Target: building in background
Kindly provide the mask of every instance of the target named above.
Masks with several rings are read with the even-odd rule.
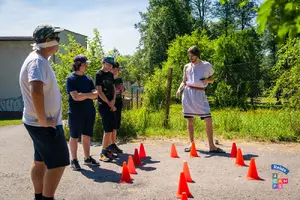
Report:
[[[1,59],[0,68],[1,71],[0,76],[0,119],[9,118],[21,118],[23,110],[23,102],[19,86],[19,75],[21,67],[24,61],[28,55],[32,50],[32,46],[31,46],[34,42],[31,36],[25,37],[12,37],[8,36],[2,37],[0,35],[0,61]],[[59,34],[61,39],[60,44],[68,44],[68,35],[73,36],[77,43],[81,44],[82,46],[87,47],[87,36],[82,35],[68,30],[65,30]],[[55,63],[59,63],[59,61],[55,55],[50,58]]]

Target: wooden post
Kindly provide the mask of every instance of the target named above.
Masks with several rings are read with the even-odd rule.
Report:
[[[131,87],[131,106],[130,104],[132,110],[133,108],[133,87]]]
[[[136,94],[136,106],[138,110],[139,105],[138,104],[138,100],[139,94],[138,93],[138,89],[137,87]]]
[[[165,112],[164,127],[167,128],[169,120],[169,115],[170,105],[171,97],[172,81],[172,73],[173,69],[171,68],[169,68],[168,73],[168,81],[166,93],[166,101]]]

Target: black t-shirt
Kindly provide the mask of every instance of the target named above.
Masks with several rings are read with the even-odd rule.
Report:
[[[105,95],[106,97],[109,101],[113,100],[114,94],[114,77],[112,73],[110,72],[105,72],[101,70],[99,70],[96,74],[95,80],[95,84],[96,86],[100,86],[102,87],[102,91]],[[100,102],[104,102],[99,96],[98,97],[98,101]]]
[[[84,111],[86,113],[93,112],[94,110],[93,100],[89,99],[87,99],[83,101],[75,101],[70,94],[70,92],[75,91],[79,93],[89,93],[93,91],[91,90],[95,90],[95,87],[92,80],[89,76],[83,75],[78,75],[74,73],[73,73],[67,78],[66,85],[66,89],[69,95],[69,100],[68,98],[69,106],[69,113],[73,113],[77,112],[80,113]]]
[[[124,86],[123,87],[123,82],[121,78],[116,78],[118,79],[114,79],[115,86],[116,90],[116,99],[122,99],[122,89]]]

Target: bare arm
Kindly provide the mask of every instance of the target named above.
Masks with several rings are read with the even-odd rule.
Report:
[[[186,85],[186,74],[185,74],[187,66],[185,66],[183,72],[183,78],[181,83],[177,91],[177,96],[181,96],[182,93]]]
[[[45,111],[44,100],[43,86],[43,82],[39,81],[32,81],[29,83],[31,98],[32,98],[33,104],[38,121],[39,124],[44,127],[55,127],[57,123],[51,120],[47,120]]]
[[[102,100],[108,104],[109,104],[109,102],[107,98],[104,93],[103,94],[102,87],[100,86],[96,86],[96,89],[99,96]]]
[[[79,93],[76,91],[74,91],[70,92],[70,94],[75,101],[83,101],[87,99],[93,99],[97,98],[98,94],[99,93],[95,90],[91,91],[93,92],[87,93]]]

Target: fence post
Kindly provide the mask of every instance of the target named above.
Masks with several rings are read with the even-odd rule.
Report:
[[[133,87],[131,87],[131,109],[133,109]]]
[[[165,112],[164,127],[167,128],[169,120],[169,116],[170,104],[171,93],[172,85],[172,73],[173,69],[171,68],[169,68],[168,73],[168,81],[166,93],[166,101]]]
[[[139,106],[138,105],[138,94],[139,96],[138,92],[138,88],[136,91],[136,102],[137,110]]]

